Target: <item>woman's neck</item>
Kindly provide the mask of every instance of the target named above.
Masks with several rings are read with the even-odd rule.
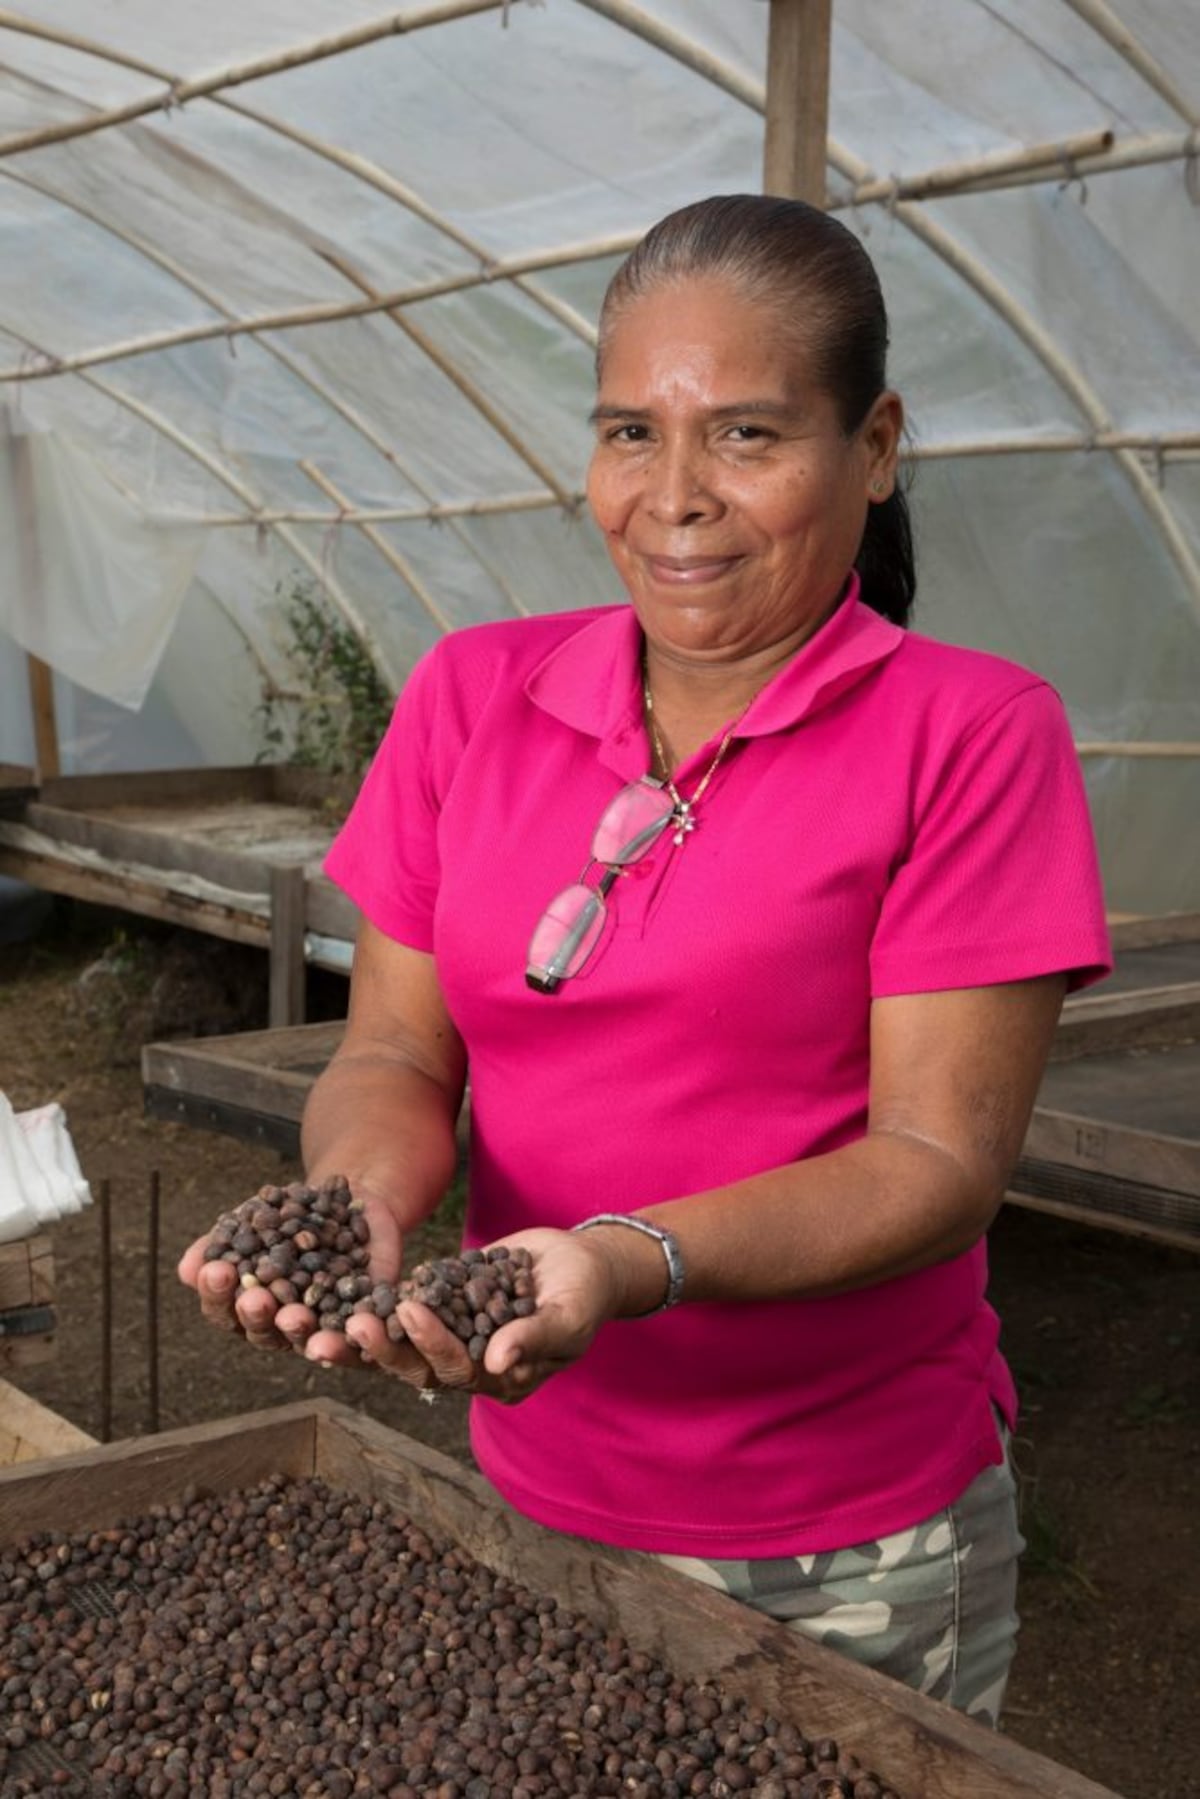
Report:
[[[668,772],[687,762],[699,749],[724,733],[731,723],[742,716],[759,693],[792,658],[812,631],[799,641],[773,645],[762,651],[727,662],[699,660],[676,653],[670,647],[643,641],[643,674],[654,722],[669,765]]]

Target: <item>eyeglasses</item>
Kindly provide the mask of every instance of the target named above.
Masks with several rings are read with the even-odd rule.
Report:
[[[676,817],[675,801],[664,786],[649,775],[625,786],[607,806],[593,833],[590,858],[577,882],[562,890],[550,903],[532,933],[525,978],[528,985],[536,991],[553,995],[564,981],[580,972],[599,940],[607,913],[605,899],[622,871],[642,858]],[[588,876],[597,865],[604,871],[595,885],[588,885]]]

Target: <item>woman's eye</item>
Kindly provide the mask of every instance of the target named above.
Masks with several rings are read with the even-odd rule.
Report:
[[[631,423],[614,427],[607,434],[607,441],[619,443],[634,444],[646,441],[649,434],[647,427],[643,424]]]

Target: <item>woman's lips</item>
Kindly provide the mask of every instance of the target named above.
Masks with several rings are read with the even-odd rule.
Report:
[[[692,586],[719,579],[731,570],[738,560],[737,556],[676,558],[649,556],[643,559],[655,582],[667,585]]]

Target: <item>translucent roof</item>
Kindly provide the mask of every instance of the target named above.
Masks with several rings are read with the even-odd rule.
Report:
[[[65,764],[73,769],[252,760],[262,680],[285,678],[279,600],[305,581],[327,594],[396,686],[438,633],[477,620],[620,598],[582,499],[596,310],[614,264],[659,215],[702,194],[761,187],[769,7],[764,0],[461,0],[388,9],[368,0],[27,0],[19,13],[0,9],[0,760],[32,760],[22,648],[54,666]],[[1024,660],[1060,687],[1081,745],[1113,906],[1138,912],[1200,905],[1197,700],[1200,668],[1200,6],[1176,0],[834,0],[828,148],[828,201],[865,241],[882,275],[893,323],[893,378],[909,406],[920,569],[919,629]]]

